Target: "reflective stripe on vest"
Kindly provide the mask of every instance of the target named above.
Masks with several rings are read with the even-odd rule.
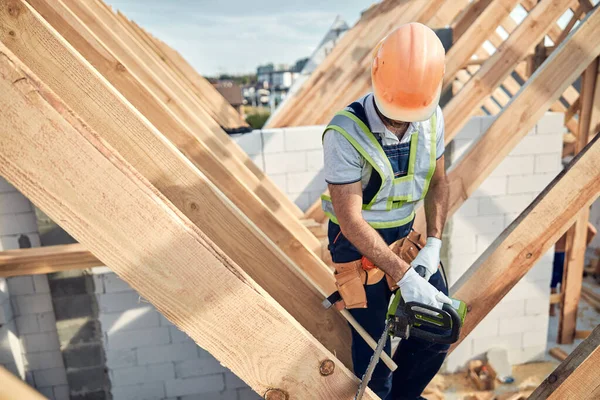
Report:
[[[395,179],[393,169],[386,154],[374,135],[364,123],[351,112],[345,110],[336,114],[325,130],[334,130],[343,135],[373,168],[373,173],[378,173],[381,178],[381,184],[377,193],[368,204],[363,204],[362,216],[373,228],[380,229],[401,226],[411,221],[414,216],[415,203],[424,198],[427,193],[436,164],[437,118],[437,112],[430,118],[429,123],[418,123],[410,138],[410,151],[407,175]],[[334,223],[338,223],[329,195],[322,195],[322,206],[325,213]]]

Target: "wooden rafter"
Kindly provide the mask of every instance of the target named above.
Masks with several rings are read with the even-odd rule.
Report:
[[[60,220],[67,231],[92,251],[171,321],[257,392],[264,396],[270,390],[276,395],[298,398],[349,399],[357,388],[357,379],[342,363],[295,320],[196,226],[176,208],[109,145],[70,111],[68,107],[33,75],[2,45],[0,49],[0,118],[3,134],[0,144],[0,174],[55,220]],[[326,360],[332,361],[331,375],[322,376],[319,366]],[[377,399],[369,390],[365,399]]]
[[[47,398],[18,378],[1,366],[0,367],[0,382],[3,382],[0,386],[0,399],[5,400],[21,400],[25,399],[30,400],[46,400]]]
[[[455,21],[452,25],[454,44],[461,37],[481,14],[486,8],[494,0],[474,0],[469,6],[464,8],[462,12],[456,17]]]

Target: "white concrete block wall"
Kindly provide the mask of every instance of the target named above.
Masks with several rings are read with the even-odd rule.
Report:
[[[446,266],[451,286],[486,249],[493,241],[531,202],[562,169],[561,163],[563,124],[563,114],[547,113],[534,129],[526,136],[465,204],[454,215],[448,222],[445,242],[447,246]],[[460,370],[469,359],[480,358],[492,347],[507,348],[510,363],[522,363],[542,358],[545,351],[548,326],[549,285],[551,277],[553,253],[551,249],[448,358],[446,365],[448,371]],[[450,151],[452,162],[456,161],[493,121],[493,117],[474,117],[456,137],[454,146]]]
[[[261,398],[207,352],[198,346],[187,335],[180,331],[165,318],[150,304],[144,300],[126,283],[106,267],[93,269],[102,333],[114,400],[148,400],[152,399],[189,400],[243,400]]]
[[[68,390],[66,373],[59,345],[51,296],[46,275],[14,277],[0,280],[0,324],[6,323],[0,329],[0,363],[16,373],[50,399],[68,400]],[[29,242],[32,247],[38,247],[40,243],[35,214],[31,203],[4,179],[0,177],[0,251],[20,248],[19,242]]]

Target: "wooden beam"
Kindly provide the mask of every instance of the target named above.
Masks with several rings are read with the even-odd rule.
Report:
[[[501,21],[507,17],[520,0],[493,0],[469,26],[462,36],[458,40],[450,49],[447,54],[446,61],[446,68],[444,82],[444,89],[446,89],[453,80],[456,74],[467,62],[476,51],[487,39],[490,34],[495,31]]]
[[[462,330],[458,345],[556,242],[572,224],[581,209],[589,206],[600,194],[600,185],[595,184],[600,180],[600,165],[597,161],[600,156],[600,141],[596,137],[546,188],[490,246],[461,277],[452,287],[450,291],[451,295],[466,302],[469,311]]]
[[[524,20],[479,70],[465,86],[444,108],[444,115],[446,127],[445,132],[445,142],[449,143],[458,133],[481,104],[508,76],[519,63],[543,37],[548,31],[551,25],[564,11],[568,6],[571,0],[542,0],[529,14]]]
[[[4,367],[0,366],[0,382],[3,382],[0,386],[0,400],[21,400],[25,399],[30,400],[47,400],[47,398],[28,385],[23,381],[5,369]]]
[[[563,294],[559,320],[558,343],[564,344],[573,342],[576,329],[577,313],[581,290],[585,260],[585,252],[587,244],[589,218],[590,208],[583,208],[579,214],[573,229],[567,236],[567,246],[571,249],[567,253],[564,268],[561,290]],[[598,58],[595,58],[587,68],[583,76],[578,135],[575,145],[575,154],[577,154],[587,145],[589,134],[594,92],[598,70]]]
[[[0,0],[0,40],[9,44],[19,58],[30,66],[39,77],[52,85],[51,89],[106,141],[118,151],[147,179],[202,230],[290,313],[314,335],[340,354],[344,362],[350,362],[349,343],[349,329],[339,314],[322,310],[321,299],[335,290],[334,279],[328,268],[315,254],[304,247],[280,224],[250,195],[245,199],[257,209],[237,208],[161,134],[173,135],[182,131],[176,124],[171,131],[159,131],[130,104],[26,3],[10,0]],[[282,240],[289,240],[287,250],[299,253],[297,259],[281,252],[285,243],[279,248],[239,210],[253,214],[258,225],[281,227]],[[140,97],[145,89],[125,70],[115,74],[121,89],[130,91],[132,97]],[[88,49],[100,66],[103,59],[108,66],[119,65],[104,48],[100,54],[97,43]],[[168,118],[163,109],[154,105],[157,114],[144,113],[151,119]],[[137,101],[144,107],[150,107],[152,95],[142,97],[148,101]],[[63,19],[49,11],[48,17],[54,24]],[[320,242],[307,231],[308,235],[315,240],[320,252]],[[213,168],[222,168],[222,164],[215,160]],[[87,248],[104,261],[92,247]],[[193,148],[200,149],[202,144],[198,141]],[[210,160],[209,154],[199,158]],[[52,5],[59,6],[58,2],[51,1]]]
[[[0,277],[6,277],[26,275],[44,274],[75,269],[84,269],[104,265],[98,259],[80,244],[50,246],[6,251],[0,253]]]
[[[600,369],[597,368],[600,363],[600,325],[593,330],[588,338],[581,343],[542,383],[532,394],[528,400],[563,399],[575,399],[579,400],[592,399],[597,399],[600,395],[600,386],[597,385],[600,380]]]
[[[469,6],[465,7],[461,13],[457,16],[455,22],[452,24],[454,44],[460,38],[482,13],[488,6],[494,0],[474,0]]]
[[[244,271],[130,164],[75,114],[2,46],[0,50],[0,128],[3,134],[0,144],[0,174],[54,220],[59,221],[73,237],[88,248],[169,320],[263,397],[269,389],[286,398],[299,399],[317,398],[346,400],[354,394],[358,380],[339,360],[310,334]],[[332,360],[335,367],[331,375],[323,376],[318,369],[324,360]],[[370,390],[365,398],[377,399]],[[6,3],[2,3],[2,13],[6,13]]]

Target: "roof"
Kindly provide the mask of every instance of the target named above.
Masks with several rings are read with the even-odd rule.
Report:
[[[221,95],[233,106],[238,106],[243,104],[242,90],[241,86],[230,81],[220,81],[213,85]]]

